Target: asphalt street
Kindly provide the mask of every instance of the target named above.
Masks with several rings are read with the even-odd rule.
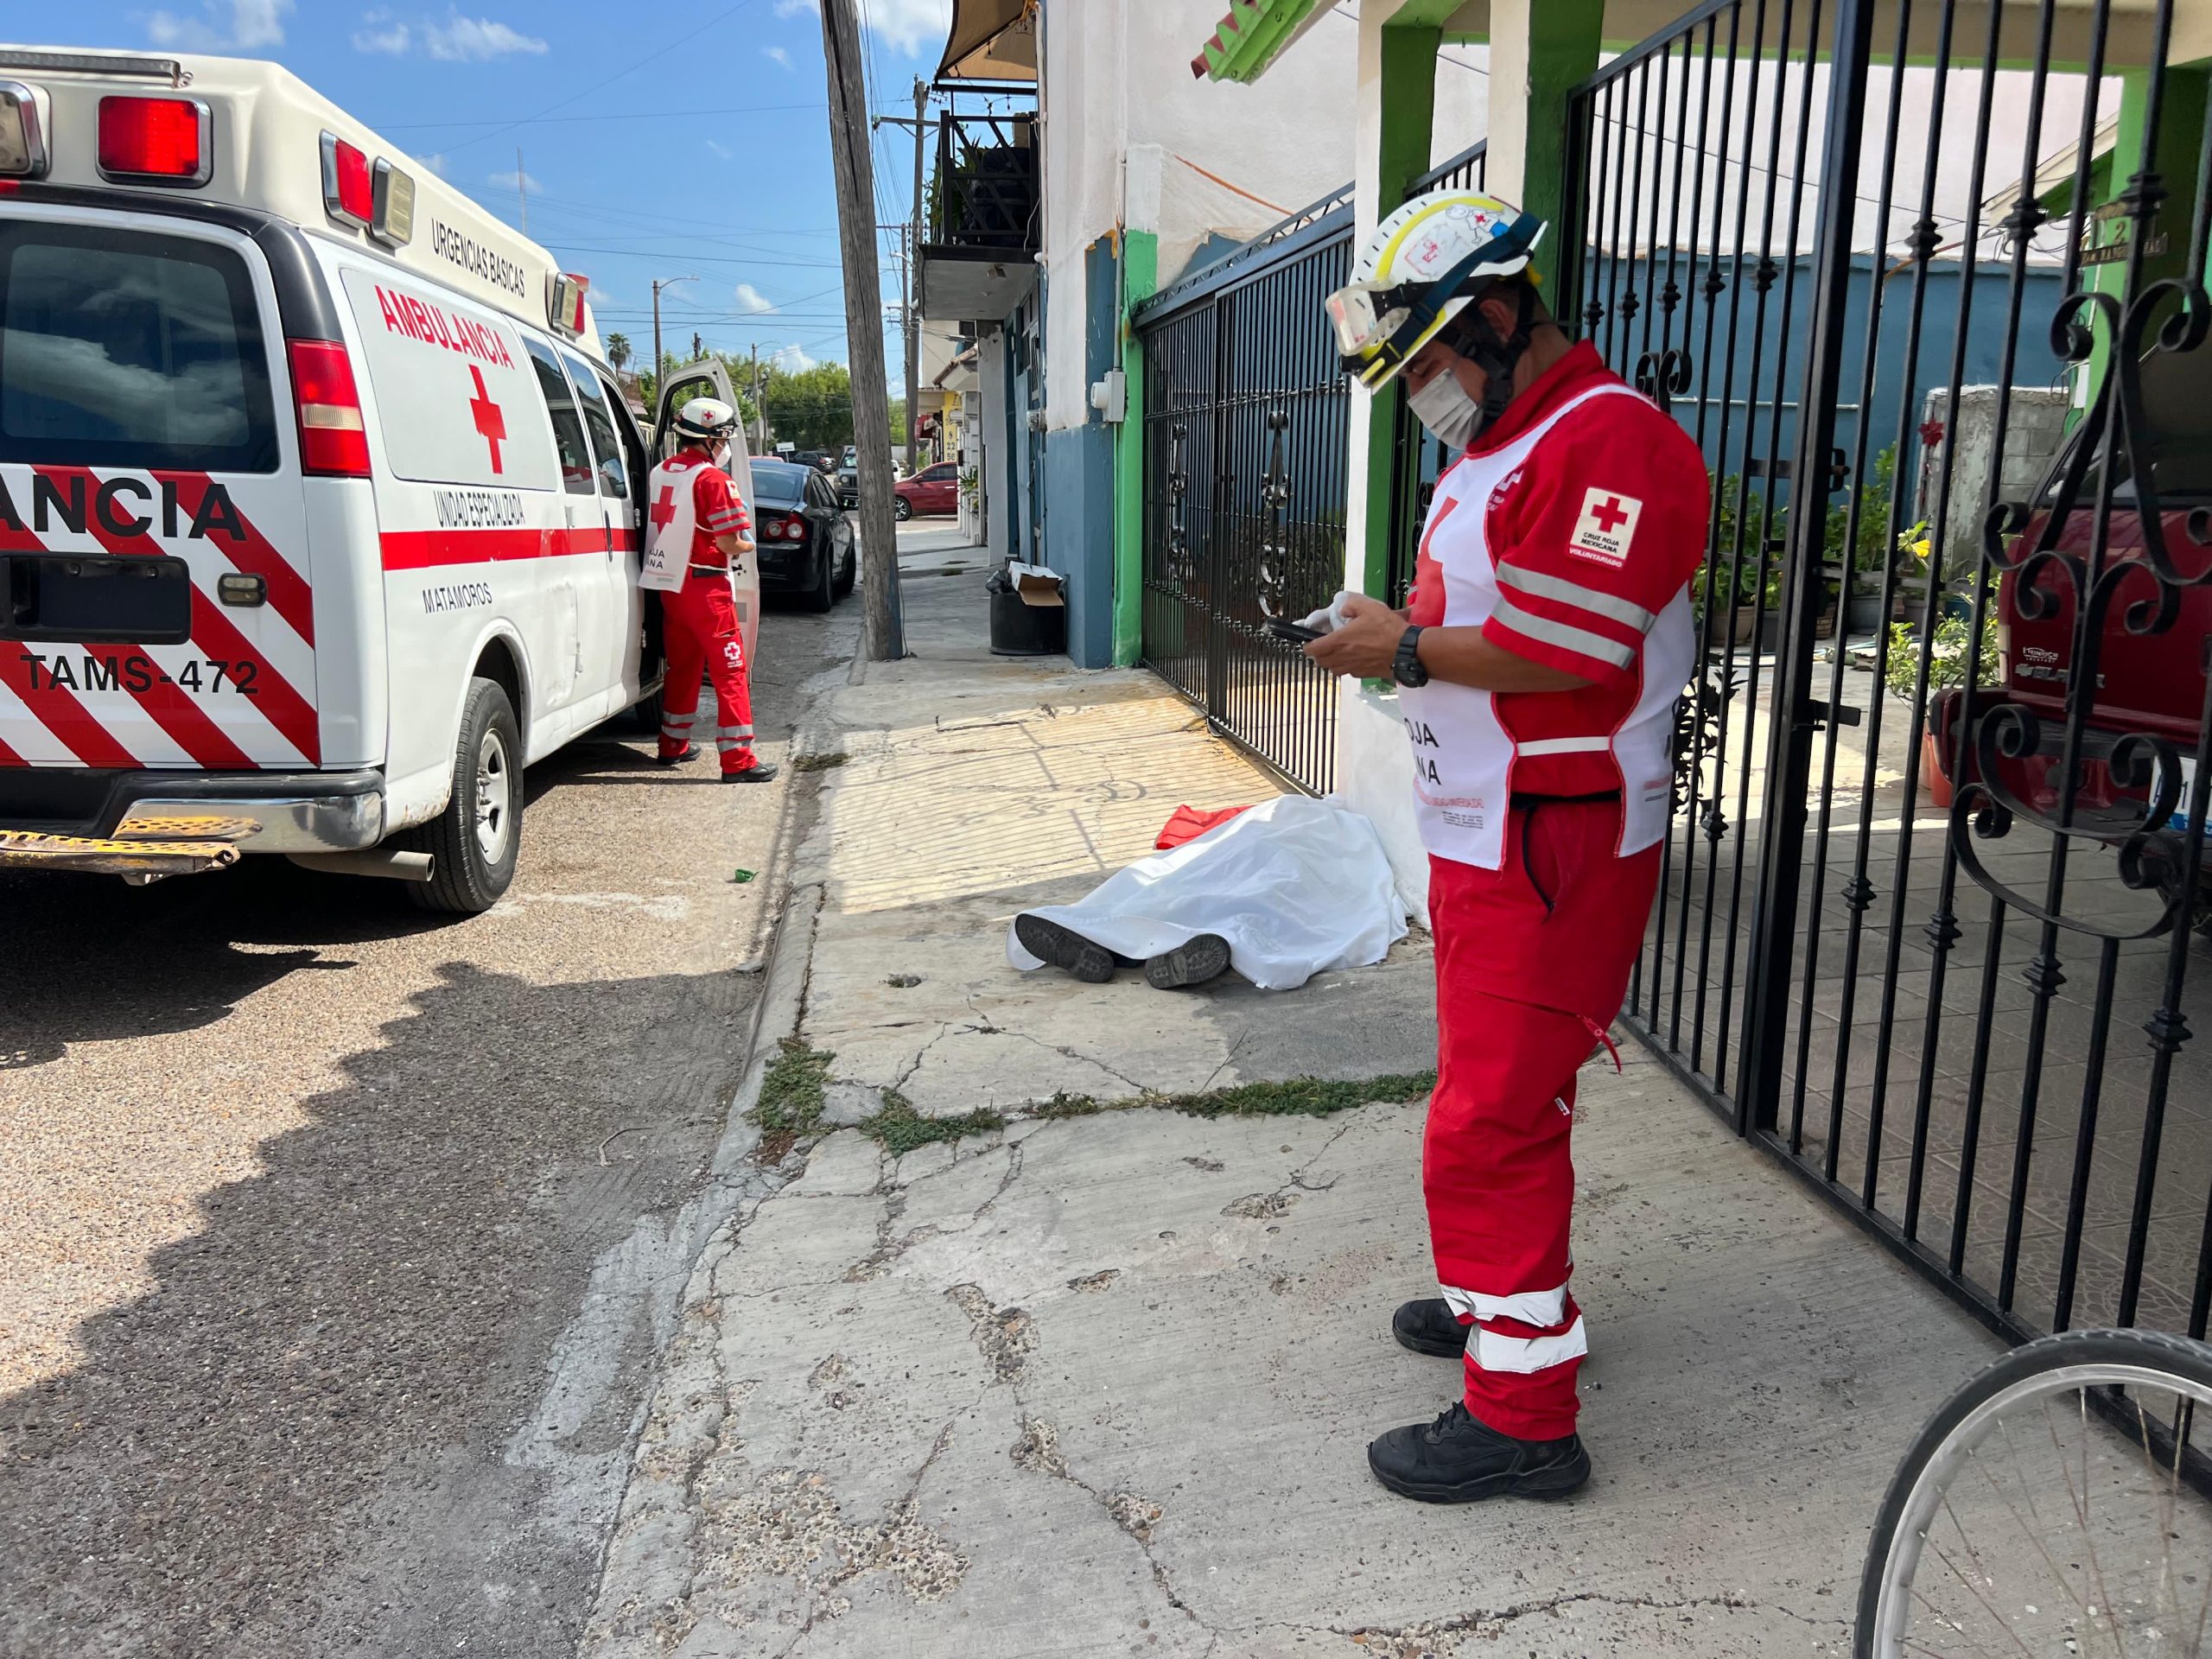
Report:
[[[602,731],[531,770],[518,882],[494,911],[468,921],[426,916],[397,884],[314,874],[271,860],[135,891],[105,877],[0,878],[0,1656],[554,1655],[574,1649],[652,1362],[690,1256],[708,1162],[733,1088],[782,874],[813,779],[791,771],[766,787],[721,787],[709,757],[665,772],[643,736]],[[779,760],[817,677],[843,673],[860,626],[857,597],[825,619],[772,608],[758,652],[754,699],[765,755]]]

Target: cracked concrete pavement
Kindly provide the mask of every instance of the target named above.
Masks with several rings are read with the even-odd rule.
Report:
[[[695,1265],[639,1445],[582,1648],[588,1659],[775,1655],[1184,1656],[1843,1655],[1864,1533],[1893,1463],[1927,1412],[1992,1349],[1989,1339],[1794,1186],[1633,1047],[1586,1071],[1579,1109],[1578,1293],[1593,1331],[1584,1421],[1598,1474],[1573,1503],[1429,1508],[1389,1496],[1364,1467],[1369,1438],[1442,1409],[1458,1392],[1458,1368],[1395,1346],[1389,1310],[1432,1287],[1419,1192],[1420,1103],[1379,1100],[1329,1116],[1197,1117],[1148,1106],[1066,1118],[1036,1109],[1062,1090],[1111,1098],[1306,1075],[1358,1078],[1427,1066],[1433,1035],[1426,947],[1416,936],[1383,964],[1271,997],[1231,983],[1179,995],[1012,971],[1001,953],[1015,909],[1078,893],[1141,851],[1173,806],[1252,800],[1272,787],[1152,681],[988,658],[974,571],[907,583],[912,661],[875,666],[836,697],[823,816],[796,880],[811,907],[796,1034],[836,1057],[824,1130],[767,1166],[738,1128],[718,1159],[735,1207]],[[893,1156],[856,1128],[890,1089],[929,1116],[996,1108],[1005,1128]]]

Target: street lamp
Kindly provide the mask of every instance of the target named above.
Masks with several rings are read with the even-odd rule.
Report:
[[[660,309],[660,296],[663,289],[683,282],[701,280],[696,275],[663,280],[656,279],[652,283],[653,323],[654,364],[657,397],[659,392],[658,378],[662,372],[663,359]]]

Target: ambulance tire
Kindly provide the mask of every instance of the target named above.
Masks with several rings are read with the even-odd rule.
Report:
[[[448,914],[474,915],[489,910],[504,893],[512,880],[518,857],[524,795],[521,744],[516,716],[505,690],[493,679],[479,677],[471,680],[458,734],[451,799],[438,817],[405,835],[410,847],[433,855],[433,879],[409,887],[416,902],[424,909]]]

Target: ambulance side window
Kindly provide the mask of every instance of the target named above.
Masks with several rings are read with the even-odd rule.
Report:
[[[644,480],[650,468],[645,454],[645,447],[630,410],[615,387],[601,375],[599,384],[603,393],[607,397],[614,418],[616,431],[629,472],[633,491],[642,491]]]
[[[628,493],[625,460],[616,435],[614,425],[592,370],[582,359],[563,351],[562,356],[574,385],[584,421],[596,453],[599,491],[604,496],[626,499]]]
[[[571,493],[591,495],[596,492],[592,457],[574,394],[551,352],[527,335],[524,340],[552,420],[564,490]]]

